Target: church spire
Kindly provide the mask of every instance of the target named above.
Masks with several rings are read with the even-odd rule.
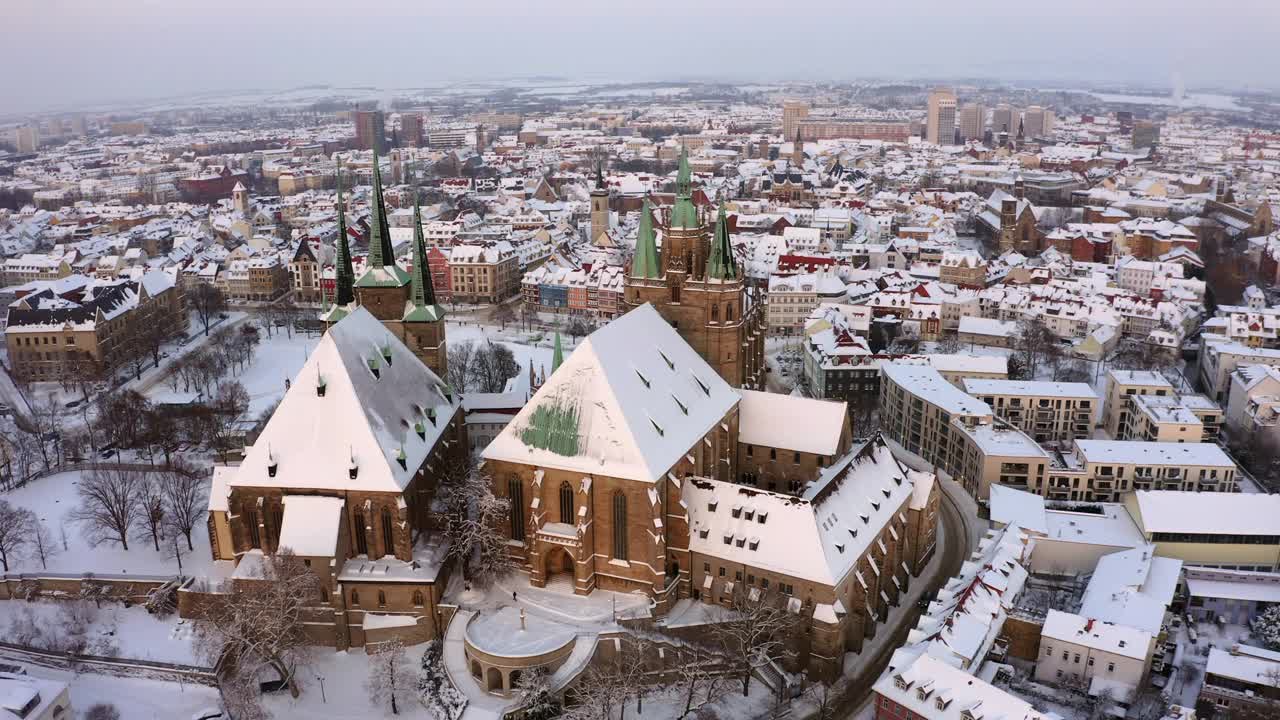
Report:
[[[376,149],[373,150],[373,191],[370,203],[371,208],[368,265],[371,270],[395,264],[394,250],[391,243],[389,227],[387,221],[379,161]]]
[[[676,196],[669,218],[669,226],[673,228],[697,228],[699,224],[697,210],[692,200],[692,175],[687,153],[687,147],[682,144],[676,183]]]
[[[726,280],[735,280],[737,276],[736,265],[730,240],[724,201],[720,200],[710,255],[707,266],[707,279]]]
[[[335,304],[340,307],[348,305],[355,301],[354,290],[354,273],[347,229],[345,220],[341,172],[341,159],[339,159],[337,170],[337,209],[338,239],[336,251],[335,281],[336,291]]]
[[[421,222],[420,205],[415,195],[414,210],[414,228],[413,271],[410,298],[411,302],[418,307],[436,305],[432,278],[427,257]]]
[[[557,330],[554,337],[554,342],[552,364],[552,374],[563,364],[564,358],[561,336]]]
[[[660,273],[650,204],[647,197],[642,205],[640,223],[637,235],[636,250],[632,265],[631,277],[654,279],[658,278]]]

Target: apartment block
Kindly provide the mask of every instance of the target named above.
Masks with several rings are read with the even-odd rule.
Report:
[[[982,400],[991,407],[995,415],[1026,433],[1039,443],[1091,437],[1101,401],[1089,384],[1028,381],[968,379],[964,381],[965,392]]]

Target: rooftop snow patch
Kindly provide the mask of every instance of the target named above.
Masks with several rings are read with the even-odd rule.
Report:
[[[436,445],[460,404],[460,398],[364,308],[357,308],[325,333],[236,473],[230,485],[353,491],[402,492]]]
[[[739,421],[740,431],[739,441],[751,445],[758,445],[833,457],[838,452],[847,407],[846,403],[812,399],[743,389],[739,391],[741,397]]]
[[[282,500],[284,509],[278,544],[280,548],[290,548],[297,556],[334,557],[344,504],[344,499],[335,497],[287,495]]]
[[[739,396],[648,303],[605,325],[583,341],[484,451],[483,458],[651,482],[663,476],[701,438],[718,425],[739,400]]]

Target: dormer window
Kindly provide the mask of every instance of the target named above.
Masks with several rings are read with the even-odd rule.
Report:
[[[421,439],[425,440],[426,433],[424,424],[420,421],[416,421],[414,426],[415,432]]]
[[[742,506],[734,506],[731,511],[732,517],[736,519],[740,518],[742,514]]]
[[[707,506],[709,512],[715,512],[718,506],[718,500],[713,499],[713,500],[708,501]]]
[[[723,537],[723,543],[726,545],[731,545],[733,538],[733,534],[724,534]]]
[[[399,448],[396,458],[397,463],[401,466],[402,469],[407,469],[407,458],[403,448]]]
[[[392,354],[390,345],[384,345],[381,350],[381,353],[387,364],[389,366],[393,365],[392,358]]]
[[[757,522],[760,524],[765,524],[768,516],[768,511],[760,511],[757,516]]]
[[[698,531],[700,539],[706,540],[709,534],[709,529],[702,529]]]
[[[738,548],[741,548],[745,546],[746,539],[742,537],[735,538],[735,543]]]
[[[659,349],[658,351],[663,360],[664,360],[670,369],[674,370],[674,363],[663,351]]]
[[[380,379],[380,361],[376,356],[368,359],[368,366],[372,375],[376,379]]]

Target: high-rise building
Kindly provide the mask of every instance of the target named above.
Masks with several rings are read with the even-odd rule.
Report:
[[[417,113],[401,113],[401,139],[402,145],[414,147],[420,147],[424,146],[423,124],[423,118],[421,114]]]
[[[34,153],[38,149],[40,138],[38,127],[33,124],[29,124],[16,128],[13,132],[13,140],[17,153]]]
[[[1002,103],[997,105],[992,114],[991,129],[997,135],[1003,132],[1012,136],[1017,133],[1020,117],[1019,111],[1007,104]]]
[[[963,140],[981,140],[985,129],[986,107],[979,103],[967,103],[961,107],[959,115],[959,129]]]
[[[933,89],[928,98],[928,112],[926,124],[926,141],[934,144],[943,145],[953,144],[956,124],[956,96],[950,88],[940,88]]]
[[[782,136],[786,141],[794,138],[798,123],[802,120],[808,117],[809,109],[806,103],[798,101],[787,101],[783,103],[783,121]]]
[[[1134,123],[1132,131],[1132,145],[1134,149],[1153,147],[1158,143],[1160,134],[1160,126],[1149,120],[1139,120]]]
[[[366,150],[373,149],[381,153],[387,150],[384,112],[376,110],[355,110],[353,114],[358,149]]]
[[[1052,132],[1054,117],[1052,111],[1039,106],[1030,106],[1023,112],[1023,133],[1025,138],[1040,138],[1045,137]]]

